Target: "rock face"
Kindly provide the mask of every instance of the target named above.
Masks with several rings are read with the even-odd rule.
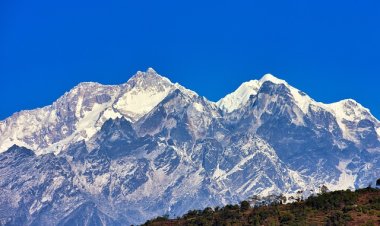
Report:
[[[331,104],[320,103],[285,82],[270,75],[244,83],[234,92],[215,103],[159,75],[152,68],[145,72],[139,72],[123,85],[107,86],[95,83],[82,83],[64,95],[51,105],[40,109],[19,112],[0,122],[0,225],[123,225],[136,224],[159,215],[179,216],[189,210],[237,202],[254,195],[286,194],[291,196],[301,190],[307,195],[325,185],[331,190],[364,187],[375,183],[380,176],[380,123],[368,110],[353,100],[345,100]]]

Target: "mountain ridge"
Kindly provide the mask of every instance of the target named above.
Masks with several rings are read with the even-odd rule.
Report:
[[[16,210],[22,215],[14,215],[10,212],[0,212],[0,221],[9,219],[28,225],[34,223],[55,225],[60,222],[73,219],[76,209],[84,208],[88,214],[96,214],[95,219],[85,215],[79,218],[99,222],[100,217],[110,224],[122,222],[129,224],[141,223],[155,216],[166,214],[173,216],[181,215],[191,209],[235,203],[254,195],[282,194],[289,197],[300,193],[305,197],[311,195],[323,185],[332,190],[365,187],[380,177],[380,156],[379,121],[358,103],[350,100],[339,102],[332,107],[315,101],[304,93],[271,75],[265,75],[260,82],[247,82],[248,89],[227,95],[225,103],[233,102],[232,111],[219,106],[223,101],[213,102],[159,75],[151,68],[146,72],[139,72],[125,83],[121,85],[104,86],[96,83],[81,83],[52,104],[44,108],[15,114],[0,123],[0,189],[10,196],[1,200],[0,208]],[[55,214],[57,218],[47,219],[46,214]],[[21,148],[12,145],[25,146]]]
[[[0,134],[4,135],[5,125],[7,121],[13,118],[18,118],[35,112],[39,113],[49,108],[53,108],[61,101],[74,93],[80,92],[80,90],[92,90],[97,89],[108,90],[113,90],[115,97],[115,101],[100,113],[105,115],[105,119],[99,123],[102,124],[106,119],[118,117],[125,117],[129,120],[135,121],[144,114],[146,114],[174,89],[178,88],[187,92],[195,96],[200,96],[193,91],[187,89],[177,83],[173,83],[167,78],[158,74],[153,68],[148,68],[146,72],[139,71],[125,83],[118,85],[105,85],[95,82],[82,82],[63,95],[50,105],[36,109],[20,111],[5,119],[0,122]],[[278,84],[283,84],[290,89],[292,94],[296,100],[303,111],[305,113],[311,102],[317,106],[322,107],[339,116],[341,120],[346,119],[344,113],[342,113],[345,103],[355,103],[361,111],[366,113],[379,124],[379,120],[374,117],[370,112],[370,110],[364,107],[359,103],[352,99],[346,99],[327,104],[315,101],[305,94],[297,89],[289,85],[285,80],[279,79],[270,74],[265,74],[260,80],[252,80],[245,82],[233,92],[227,95],[216,102],[205,99],[209,102],[217,106],[224,112],[229,113],[243,106],[248,100],[250,95],[255,95],[264,82],[269,81]],[[151,82],[154,77],[153,81],[159,81],[163,83],[167,86],[171,86],[168,90],[164,90],[160,95],[154,95],[151,93],[142,97],[143,99],[134,100],[133,96],[124,94],[128,100],[123,100],[123,93],[136,86],[136,81],[140,84],[147,80]],[[1,140],[0,152],[4,151],[13,144],[17,144],[32,149],[41,149],[37,146],[31,146],[26,143],[14,142]],[[134,104],[130,102],[143,102],[152,98],[153,95],[153,100],[144,107],[139,105],[138,103]],[[132,105],[136,106],[133,108],[144,108],[136,113],[134,113],[135,109],[128,110],[124,109]],[[226,106],[225,102],[234,102],[234,106],[230,109]],[[306,100],[300,100],[300,95],[306,97]],[[161,93],[154,89],[153,94]],[[380,134],[380,127],[379,125],[377,134]],[[95,134],[92,130],[89,135]],[[9,143],[3,147],[4,142]],[[237,94],[237,98],[231,97]],[[128,106],[124,103],[128,101]],[[160,87],[161,91],[164,87]],[[244,91],[240,91],[243,87]],[[46,153],[45,149],[42,153]],[[148,84],[153,86],[153,83]],[[137,87],[139,88],[141,92],[141,87]],[[13,137],[12,139],[18,141]],[[106,96],[104,98],[110,98]],[[77,112],[75,114],[81,114]]]

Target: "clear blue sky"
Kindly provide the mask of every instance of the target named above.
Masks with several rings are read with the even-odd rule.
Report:
[[[145,0],[123,1],[75,1],[1,0],[0,8],[0,120],[19,110],[40,107],[51,103],[78,83],[85,81],[95,81],[106,84],[118,84],[126,82],[137,70],[143,70],[152,66],[156,71],[214,101],[237,88],[244,81],[259,78],[266,73],[271,73],[304,91],[318,101],[331,102],[351,97],[369,108],[380,119],[380,1],[352,0],[286,1],[256,0],[216,1],[197,0],[187,1],[149,1]]]

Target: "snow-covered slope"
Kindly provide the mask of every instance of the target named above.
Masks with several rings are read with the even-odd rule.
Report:
[[[37,154],[48,153],[52,152],[57,153],[64,149],[73,142],[90,139],[101,127],[106,120],[120,117],[124,117],[133,122],[137,121],[141,117],[151,110],[159,103],[171,92],[177,88],[193,96],[197,94],[192,91],[188,90],[178,84],[171,83],[170,80],[157,74],[151,67],[145,72],[140,71],[124,84],[120,85],[103,85],[91,82],[82,83],[66,93],[51,105],[34,110],[21,111],[0,122],[0,152],[5,151],[14,144],[35,150]]]
[[[355,142],[360,142],[361,138],[367,130],[371,130],[371,128],[368,128],[369,125],[366,126],[365,124],[373,124],[372,130],[379,130],[380,123],[375,117],[371,115],[370,111],[366,108],[352,99],[347,99],[334,103],[325,105],[328,110],[333,113],[343,132],[344,137]]]
[[[279,79],[274,76],[270,74],[266,74],[259,80],[252,80],[248,82],[243,83],[239,88],[232,93],[219,100],[217,104],[221,109],[228,113],[241,108],[243,106],[248,102],[250,96],[255,96],[259,90],[263,83],[268,82],[275,84],[282,84],[286,86],[290,90],[291,94],[299,107],[302,111],[306,113],[311,102],[315,102],[311,98],[297,89],[289,85],[286,81]]]
[[[66,147],[69,143],[88,138],[95,134],[97,130],[102,125],[97,123],[101,115],[104,110],[110,107],[121,92],[121,87],[117,86],[108,86],[95,83],[81,83],[65,94],[51,105],[34,110],[21,111],[0,122],[0,152],[5,151],[14,144],[32,149],[39,153],[56,152],[61,150]]]
[[[289,195],[298,194],[310,195],[311,191],[318,191],[320,186],[325,185],[330,189],[341,189],[363,187],[380,177],[380,123],[368,110],[352,99],[330,104],[317,102],[285,81],[268,74],[259,79],[244,83],[235,91],[216,103],[210,101],[156,73],[150,68],[145,72],[138,72],[124,84],[109,86],[93,83],[82,83],[72,89],[52,104],[43,108],[16,113],[0,123],[0,224],[21,225],[68,225],[72,223],[91,222],[95,225],[122,225],[137,224],[158,215],[168,214],[172,216],[183,214],[189,210],[238,202],[252,195],[266,195],[283,193]]]
[[[271,74],[267,74],[258,80],[253,80],[244,83],[236,90],[232,93],[227,95],[216,103],[219,108],[228,115],[229,114],[236,115],[235,110],[241,111],[249,101],[250,97],[255,98],[265,82],[268,82],[277,85],[284,85],[288,92],[287,94],[295,104],[294,115],[297,117],[292,119],[294,123],[304,123],[303,120],[304,116],[308,116],[314,111],[320,111],[327,112],[333,115],[342,133],[344,139],[351,141],[358,144],[361,139],[360,137],[364,130],[375,130],[378,137],[380,137],[379,132],[380,122],[370,113],[369,109],[366,108],[352,99],[341,100],[335,103],[325,104],[314,100],[303,92],[293,87],[283,80],[277,78]],[[367,119],[373,128],[369,128],[363,125],[365,128],[361,129],[358,123],[364,124]]]
[[[236,90],[218,101],[217,104],[222,110],[229,113],[242,107],[248,101],[250,96],[256,95],[260,87],[260,81],[256,80],[250,80],[252,81],[245,82],[240,85],[237,90]]]
[[[147,72],[137,72],[137,74],[131,78],[125,86],[125,91],[118,99],[114,104],[114,108],[132,121],[136,121],[151,110],[160,102],[164,99],[173,88],[173,84],[166,78],[159,76],[152,68],[148,68]]]

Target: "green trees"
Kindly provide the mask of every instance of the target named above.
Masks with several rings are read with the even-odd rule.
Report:
[[[285,211],[287,212],[282,213],[280,217],[280,222],[282,225],[285,224],[289,223],[293,221],[294,221],[295,217],[291,212]]]
[[[244,200],[244,202],[243,200],[240,204],[240,210],[242,211],[246,211],[250,209],[250,203],[249,202]]]
[[[223,207],[218,207],[212,208],[208,207],[203,210],[191,210],[182,217],[175,219],[167,219],[167,217],[159,217],[153,220],[146,222],[145,225],[172,225],[176,226],[183,225],[191,226],[196,225],[212,226],[213,225],[260,225],[345,225],[349,222],[355,222],[354,217],[364,216],[368,222],[377,222],[376,217],[380,217],[380,189],[368,188],[355,191],[348,190],[344,191],[325,192],[301,201],[283,204],[277,200],[282,200],[280,196],[273,199],[273,203],[252,207],[251,199],[248,201],[243,201],[238,205],[227,205]]]
[[[344,213],[341,211],[333,211],[328,217],[326,221],[326,226],[330,226],[345,225],[347,221],[351,220],[351,218],[348,214]]]
[[[305,204],[309,206],[317,209],[328,210],[336,209],[346,205],[353,205],[357,198],[357,194],[356,193],[349,190],[345,190],[347,191],[336,191],[328,193],[324,193],[320,194],[317,196],[312,196],[307,199],[305,203]]]

